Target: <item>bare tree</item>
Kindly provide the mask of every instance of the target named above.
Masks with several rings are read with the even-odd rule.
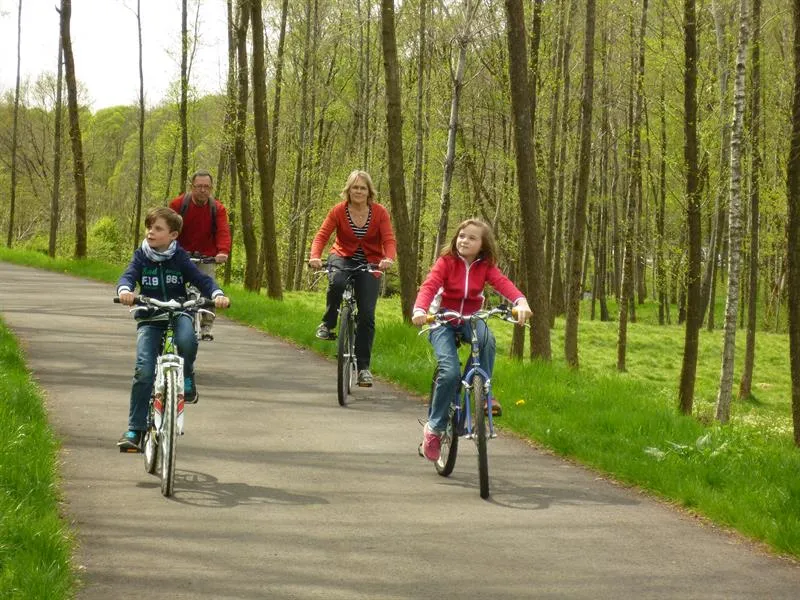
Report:
[[[75,224],[76,228],[75,257],[80,259],[86,257],[87,243],[86,197],[85,169],[84,164],[77,94],[77,86],[71,40],[70,24],[71,16],[71,0],[61,0],[61,8],[60,29],[64,55],[71,143],[73,160],[73,174],[75,189]]]
[[[387,145],[390,195],[392,210],[392,217],[397,243],[399,259],[401,304],[404,321],[410,321],[416,289],[417,256],[413,255],[407,207],[404,175],[400,81],[395,29],[394,0],[381,0],[381,21],[386,94]]]
[[[13,115],[12,136],[11,159],[11,176],[9,222],[7,237],[7,247],[12,247],[14,226],[17,183],[17,159],[18,137],[18,121],[20,98],[20,79],[21,57],[21,28],[22,0],[18,0],[17,55],[15,94]]]
[[[526,244],[525,255],[530,261],[526,266],[526,286],[533,311],[531,345],[531,356],[550,360],[551,354],[548,300],[544,274],[544,263],[535,166],[535,152],[532,135],[530,87],[528,80],[526,37],[522,0],[505,0],[507,23],[507,42],[509,54],[509,67],[512,108],[514,119],[514,136],[516,143],[516,161],[522,225],[522,238]]]
[[[688,240],[688,260],[686,280],[687,288],[687,308],[683,357],[679,388],[679,406],[682,413],[689,416],[692,412],[698,354],[699,332],[702,321],[703,306],[702,306],[700,273],[701,259],[701,204],[699,190],[697,84],[697,24],[695,0],[684,0],[684,157],[686,172],[686,205]]]
[[[800,0],[794,0],[793,7],[794,38],[793,43],[794,69],[794,82],[792,112],[792,126],[787,171],[788,222],[787,227],[788,246],[787,250],[788,264],[789,345],[792,388],[792,411],[795,445],[800,447]]]
[[[741,201],[741,162],[743,134],[743,119],[745,104],[745,67],[747,46],[749,35],[749,11],[746,0],[740,0],[740,25],[734,89],[734,115],[731,130],[729,216],[728,287],[725,316],[725,327],[721,373],[716,408],[716,419],[723,423],[727,423],[730,417],[730,407],[734,365],[736,329],[737,325],[741,267],[740,263],[742,230]]]
[[[574,207],[574,225],[572,232],[571,264],[568,282],[565,333],[565,358],[568,365],[575,368],[579,367],[578,350],[578,327],[580,303],[582,292],[582,266],[585,240],[586,220],[586,210],[589,182],[589,174],[591,159],[591,135],[593,108],[594,74],[595,0],[587,0],[584,42],[584,67],[581,104],[581,122],[578,184]],[[645,9],[648,1],[644,0]]]

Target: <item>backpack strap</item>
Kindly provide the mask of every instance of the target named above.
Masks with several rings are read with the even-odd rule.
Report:
[[[216,237],[216,227],[217,229],[216,216],[217,210],[216,203],[216,199],[212,197],[213,198],[209,198],[209,205],[211,216],[211,233],[212,237]],[[180,211],[181,216],[183,216],[187,210],[191,197],[191,192],[186,192],[183,196]]]

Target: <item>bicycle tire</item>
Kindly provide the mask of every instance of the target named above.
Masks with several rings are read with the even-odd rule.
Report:
[[[145,469],[148,474],[154,474],[156,470],[158,458],[158,453],[157,432],[154,425],[153,416],[153,406],[151,401],[149,409],[148,429],[145,433],[143,443],[144,463]]]
[[[163,496],[168,497],[172,495],[174,490],[175,464],[176,458],[177,424],[177,382],[175,370],[170,369],[167,373],[165,391],[165,402],[160,442],[161,466],[161,491]]]
[[[350,393],[352,372],[353,350],[353,346],[352,339],[354,335],[350,306],[344,304],[341,309],[340,314],[340,329],[338,338],[337,375],[337,393],[338,401],[340,406],[345,406],[347,402],[347,397]]]
[[[472,402],[473,426],[473,436],[477,445],[480,498],[487,499],[489,495],[489,481],[488,466],[487,443],[487,427],[486,416],[484,412],[485,391],[484,387],[485,381],[482,375],[477,373],[473,376],[472,383]]]
[[[447,477],[453,472],[457,457],[458,443],[457,423],[458,415],[457,411],[451,406],[448,412],[450,412],[446,429],[441,439],[441,452],[438,460],[434,462],[435,469],[440,476]],[[433,402],[433,396],[439,371],[437,365],[433,374],[429,399],[429,412]]]

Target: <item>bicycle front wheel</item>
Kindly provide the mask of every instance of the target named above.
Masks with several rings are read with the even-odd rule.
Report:
[[[439,459],[435,461],[434,465],[438,474],[444,477],[449,476],[452,472],[456,463],[458,444],[458,430],[457,426],[458,412],[452,404],[450,410],[450,414],[446,429],[441,439],[441,449]],[[433,405],[433,396],[435,389],[439,371],[438,366],[434,372],[431,388],[429,406]]]
[[[472,381],[472,403],[473,427],[473,436],[476,443],[478,454],[478,463],[480,496],[484,499],[488,498],[489,494],[489,481],[488,466],[487,443],[487,423],[484,411],[485,393],[485,379],[479,374],[475,374]]]
[[[173,494],[174,486],[176,455],[177,427],[177,407],[178,403],[177,390],[177,379],[175,370],[169,370],[166,377],[165,402],[162,428],[159,441],[161,460],[161,487],[162,495],[168,497]]]
[[[345,406],[351,389],[354,363],[354,340],[355,334],[351,308],[345,303],[340,312],[340,329],[338,339],[338,356],[337,364],[338,368],[337,381],[337,391],[338,401],[341,406]]]

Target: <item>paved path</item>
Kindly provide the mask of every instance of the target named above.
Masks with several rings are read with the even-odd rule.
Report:
[[[632,491],[610,484],[595,474],[539,452],[519,440],[501,436],[490,445],[491,501],[478,498],[475,452],[466,445],[451,478],[440,478],[418,454],[420,401],[381,381],[369,391],[357,390],[351,406],[343,410],[335,401],[335,365],[315,354],[220,318],[214,343],[203,343],[198,360],[199,405],[187,407],[186,434],[179,442],[175,498],[162,498],[157,478],[144,472],[141,455],[120,455],[114,444],[125,427],[135,345],[134,326],[125,308],[110,303],[114,287],[0,262],[0,313],[22,341],[31,369],[46,393],[50,419],[61,442],[65,511],[77,534],[82,600],[122,597],[157,599],[278,599],[555,598],[672,599],[799,598],[800,568]]]

